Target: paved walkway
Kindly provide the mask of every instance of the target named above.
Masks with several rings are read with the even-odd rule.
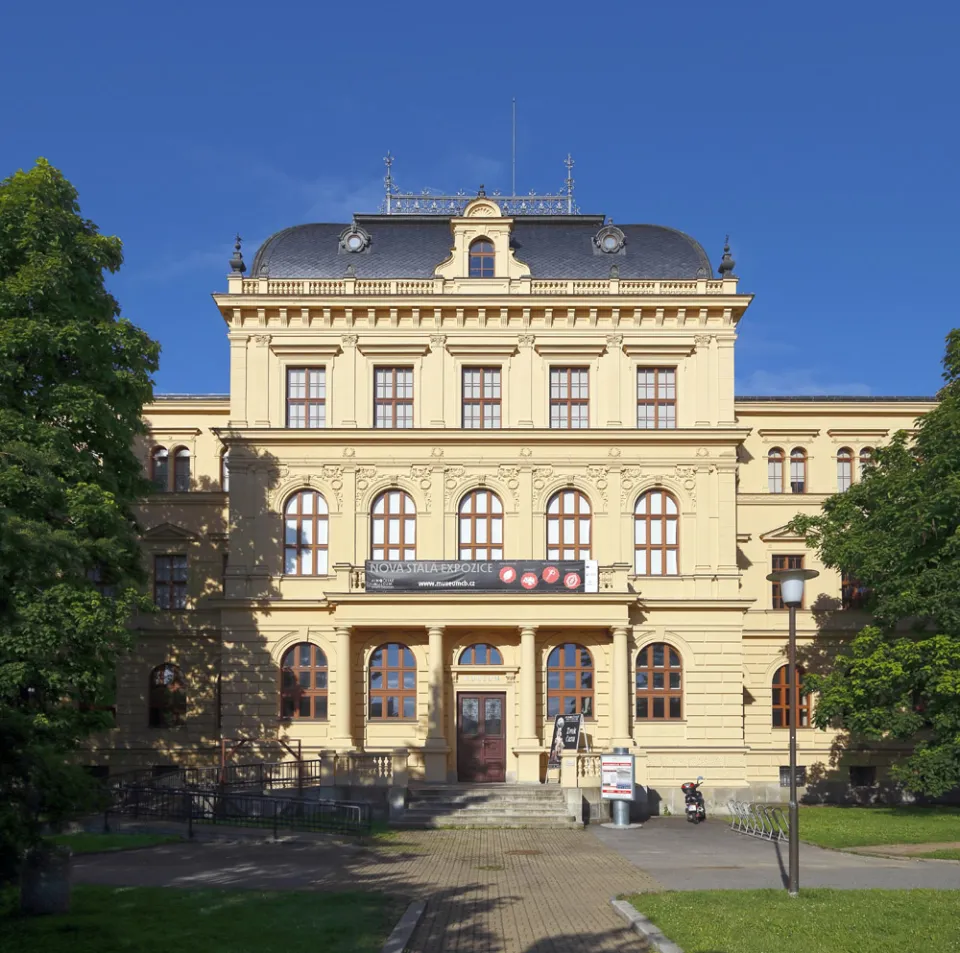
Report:
[[[76,857],[74,864],[75,882],[122,885],[315,890],[372,889],[427,901],[427,911],[408,949],[415,953],[640,953],[646,946],[613,913],[609,900],[617,894],[660,889],[656,881],[587,832],[537,830],[404,831],[395,840],[365,848],[352,843],[215,843],[162,846],[150,850]]]
[[[883,855],[903,857],[926,854],[936,851],[949,850],[960,851],[960,842],[954,841],[952,842],[940,842],[913,844],[900,844],[880,845],[849,848],[852,852],[870,855]]]
[[[653,818],[638,829],[620,832],[591,826],[588,836],[616,851],[670,890],[782,888],[786,883],[788,859],[787,846],[732,832],[720,818],[695,827],[681,818]],[[933,860],[908,859],[904,857],[870,857],[800,844],[800,885],[855,889],[875,888],[906,889],[917,888],[960,889],[960,865]]]

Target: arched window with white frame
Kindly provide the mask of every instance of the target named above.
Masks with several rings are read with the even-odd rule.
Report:
[[[849,489],[852,482],[853,474],[853,458],[852,449],[845,447],[839,450],[837,454],[837,486],[838,492],[844,492]]]

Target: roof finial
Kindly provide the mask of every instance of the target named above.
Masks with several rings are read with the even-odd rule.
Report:
[[[736,263],[730,253],[729,239],[730,235],[726,235],[722,258],[718,271],[722,278],[729,277],[734,277],[733,272]]]
[[[229,261],[232,273],[238,274],[242,274],[246,271],[246,267],[242,257],[241,246],[242,241],[241,236],[237,232],[233,255]]]
[[[477,195],[479,197],[486,197],[485,187],[484,184],[480,184],[480,186]]]
[[[574,160],[569,152],[564,162],[567,169],[567,176],[565,182],[565,187],[567,199],[567,210],[568,214],[573,214],[573,194],[574,180],[572,176],[572,169],[574,165]]]

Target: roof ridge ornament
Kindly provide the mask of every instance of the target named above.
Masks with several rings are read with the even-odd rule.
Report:
[[[730,253],[730,248],[729,241],[730,237],[727,233],[721,261],[718,271],[721,278],[734,277],[733,270],[736,264]]]
[[[228,260],[233,274],[242,274],[247,270],[242,255],[241,249],[242,239],[238,232],[236,236],[233,256]]]
[[[430,215],[460,217],[469,202],[473,200],[461,190],[454,194],[434,194],[429,190],[424,190],[420,193],[404,192],[399,189],[392,175],[392,166],[395,160],[389,150],[383,160],[387,169],[384,179],[385,195],[378,212],[389,215]],[[498,205],[505,216],[532,215],[579,215],[580,211],[574,199],[574,180],[572,176],[574,161],[569,153],[564,162],[567,172],[563,187],[558,192],[538,194],[535,189],[524,195],[503,195],[496,189],[490,198]],[[476,197],[487,197],[485,186],[481,185]]]

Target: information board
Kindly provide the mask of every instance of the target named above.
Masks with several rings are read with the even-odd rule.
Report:
[[[633,755],[616,754],[601,754],[601,795],[602,799],[634,801],[635,793],[634,760]]]

